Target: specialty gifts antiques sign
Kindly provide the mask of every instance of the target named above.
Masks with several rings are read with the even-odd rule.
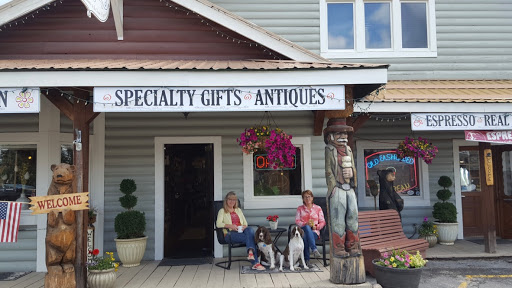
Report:
[[[345,110],[345,87],[341,84],[331,86],[318,86],[296,87],[280,86],[252,87],[117,87],[94,87],[94,112],[181,112],[204,111],[276,111],[299,110]]]
[[[40,110],[40,92],[39,88],[6,88],[0,87],[0,113],[38,113]]]
[[[430,130],[435,130],[439,131],[446,130],[512,130],[512,113],[411,113],[411,127],[413,131]]]
[[[108,18],[110,9],[110,0],[80,0],[83,2],[87,9],[87,14],[90,19],[91,15],[91,14],[95,15],[97,19],[101,22],[105,22]]]

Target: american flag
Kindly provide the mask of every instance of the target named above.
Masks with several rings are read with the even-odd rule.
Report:
[[[0,242],[17,242],[17,238],[20,220],[20,214],[23,203],[11,202],[0,202]]]

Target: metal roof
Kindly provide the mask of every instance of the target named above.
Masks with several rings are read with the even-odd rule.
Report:
[[[302,62],[290,60],[263,60],[211,61],[195,60],[191,61],[185,60],[155,60],[123,59],[100,60],[90,59],[24,60],[0,60],[0,71],[39,70],[50,71],[63,70],[99,71],[114,70],[149,70],[147,71],[162,70],[285,70],[308,69],[358,69],[387,68],[389,65],[379,64],[347,64],[328,62]]]
[[[497,103],[512,103],[512,80],[431,80],[427,81],[390,81],[386,84],[385,89],[367,96],[357,102],[398,102],[405,103],[409,102],[456,103],[484,103],[488,102]]]

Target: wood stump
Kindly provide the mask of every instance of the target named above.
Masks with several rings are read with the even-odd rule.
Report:
[[[343,258],[333,257],[331,253],[330,266],[330,282],[337,284],[358,284],[366,282],[366,275],[364,263],[364,259],[362,255]]]
[[[63,288],[72,288],[76,287],[75,272],[74,270],[70,272],[64,272],[60,266],[50,266],[46,268],[48,268],[48,272],[45,277],[45,286],[43,287],[50,288],[56,287]]]

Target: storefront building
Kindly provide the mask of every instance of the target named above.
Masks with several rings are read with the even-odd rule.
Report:
[[[293,223],[296,206],[301,204],[300,191],[310,189],[324,195],[323,138],[317,134],[324,124],[326,110],[344,111],[354,98],[360,98],[387,82],[387,65],[337,64],[333,63],[216,6],[209,6],[201,1],[194,2],[198,11],[174,4],[171,8],[159,2],[133,1],[124,3],[124,34],[120,42],[114,18],[104,23],[88,18],[80,1],[66,1],[35,8],[34,12],[19,15],[1,31],[0,90],[1,108],[1,113],[0,142],[2,153],[2,200],[19,201],[34,195],[45,195],[51,179],[49,165],[72,160],[76,111],[83,111],[90,123],[89,155],[83,154],[90,167],[83,179],[90,193],[91,205],[98,213],[94,246],[103,251],[115,251],[113,218],[121,211],[119,184],[125,178],[134,179],[137,185],[138,209],[145,212],[149,239],[144,259],[157,260],[167,257],[219,257],[223,255],[222,247],[213,240],[212,200],[221,200],[227,191],[236,191],[252,224],[263,224],[268,213],[279,214],[282,223]],[[254,158],[243,154],[236,140],[245,129],[262,123],[281,128],[291,135],[297,148],[296,169],[282,173],[254,165]],[[13,261],[18,271],[46,271],[44,245],[46,216],[32,216],[26,208],[22,213],[18,243],[0,243],[0,271],[13,271]],[[26,105],[37,109],[31,113],[20,113]],[[6,110],[17,104],[18,111]],[[23,21],[12,28],[12,22]]]

